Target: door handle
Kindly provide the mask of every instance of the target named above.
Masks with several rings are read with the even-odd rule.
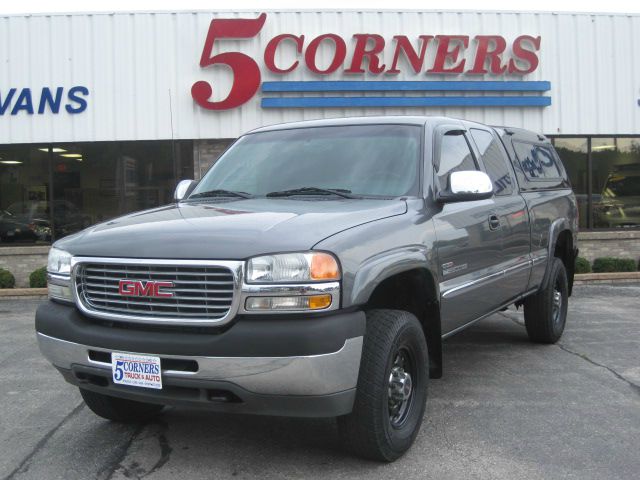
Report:
[[[490,214],[488,221],[490,230],[497,230],[502,225],[498,216],[494,214],[492,214],[491,216]]]

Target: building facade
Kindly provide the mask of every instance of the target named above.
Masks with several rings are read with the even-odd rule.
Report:
[[[65,14],[0,17],[0,60],[4,67],[0,75],[0,245],[41,245],[114,216],[171,202],[174,185],[182,178],[199,178],[237,136],[258,126],[298,120],[344,116],[416,114],[453,116],[490,124],[528,128],[551,137],[568,170],[580,204],[580,225],[596,239],[616,240],[616,232],[624,229],[632,247],[616,246],[637,259],[640,214],[640,15],[496,12],[372,11],[293,11]]]

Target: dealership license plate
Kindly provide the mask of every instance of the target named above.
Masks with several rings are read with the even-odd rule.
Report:
[[[112,377],[115,384],[125,385],[145,388],[162,389],[160,357],[123,353],[114,353],[112,355]]]

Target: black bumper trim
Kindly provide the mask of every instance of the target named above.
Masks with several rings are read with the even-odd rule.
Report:
[[[243,389],[229,382],[193,380],[175,378],[163,380],[163,390],[156,390],[114,385],[107,372],[103,369],[76,365],[70,370],[58,369],[67,382],[82,388],[106,395],[133,400],[170,406],[201,408],[217,412],[297,417],[334,417],[348,414],[352,410],[356,392],[355,388],[327,395],[302,396],[257,394]],[[228,394],[229,401],[219,400]]]
[[[332,353],[341,349],[348,338],[363,336],[365,332],[365,315],[362,311],[338,312],[317,317],[312,316],[289,318],[285,315],[252,319],[247,316],[239,319],[224,331],[198,332],[163,331],[144,331],[117,327],[117,322],[110,326],[98,323],[82,314],[74,307],[49,301],[37,308],[35,325],[37,332],[66,341],[112,350],[183,356],[267,357],[304,356]]]

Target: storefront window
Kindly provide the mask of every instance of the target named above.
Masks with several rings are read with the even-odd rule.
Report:
[[[123,201],[122,212],[128,212],[142,210],[170,203],[177,180],[175,177],[172,159],[172,151],[168,142],[153,142],[122,142],[121,147],[121,157],[123,173]]]
[[[55,232],[55,238],[60,238],[99,222],[117,216],[121,210],[121,200],[122,184],[120,180],[121,172],[117,143],[107,142],[70,144],[59,144],[54,147],[52,164],[53,174],[53,213]]]
[[[48,199],[49,195],[48,145],[38,146],[7,145],[0,147],[0,244],[9,244],[24,243],[28,244],[48,242],[51,240],[51,222]]]
[[[588,181],[588,139],[585,137],[575,137],[571,138],[554,138],[554,144],[557,152],[560,157],[569,176],[570,181],[578,202],[579,214],[579,226],[581,229],[588,228],[589,220]]]
[[[151,141],[136,142],[99,142],[76,144],[56,144],[53,151],[53,213],[55,229],[55,238],[60,238],[92,225],[126,213],[151,208],[170,203],[178,177],[185,170],[193,172],[192,142]]]
[[[12,145],[0,146],[0,244],[21,244],[48,243],[92,225],[129,212],[155,207],[171,202],[175,185],[181,178],[193,178],[193,145],[191,141],[149,141],[145,142],[102,142],[44,145]]]
[[[593,216],[595,228],[635,228],[640,227],[640,138],[592,138],[592,160],[593,164],[592,185],[594,196]]]

